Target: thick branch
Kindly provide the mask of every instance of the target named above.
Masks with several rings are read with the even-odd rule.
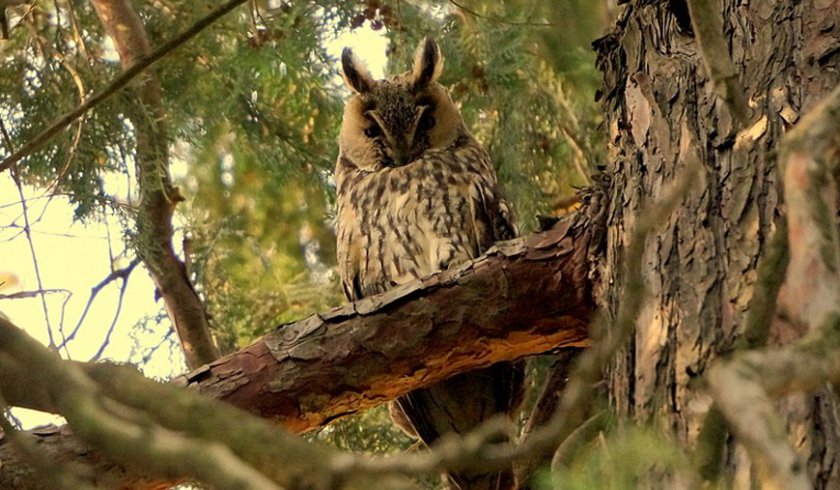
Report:
[[[87,372],[77,363],[68,363],[4,319],[0,317],[0,352],[6,360],[30,368],[19,381],[46,392],[74,428],[76,434],[98,452],[126,468],[156,476],[161,483],[192,479],[224,489],[277,490],[281,488],[308,488],[314,490],[366,490],[375,485],[383,490],[401,490],[413,488],[405,478],[384,478],[368,473],[341,474],[341,480],[334,478],[334,468],[344,466],[347,455],[321,444],[308,442],[274,426],[266,420],[251,416],[234,407],[167,384],[149,380],[130,367],[104,364],[87,364]],[[98,481],[84,473],[63,465],[56,468],[49,455],[40,453],[31,437],[16,431],[6,422],[4,429],[14,442],[41,473],[48,473],[53,481],[45,481],[54,488],[77,488]],[[118,483],[120,489],[128,484]]]
[[[563,224],[550,231],[499,244],[480,258],[456,270],[439,273],[373,297],[282,327],[244,350],[213,363],[178,380],[261,415],[277,418],[294,431],[304,431],[320,426],[337,417],[371,407],[407,392],[434,383],[458,373],[558,348],[585,345],[592,306],[586,281],[586,241],[573,239],[582,232]]]
[[[188,365],[194,368],[218,358],[219,354],[212,339],[204,306],[187,277],[184,265],[176,255],[172,245],[172,216],[175,206],[182,198],[170,179],[168,156],[168,133],[164,123],[166,114],[162,103],[160,85],[154,73],[148,70],[135,87],[135,105],[127,114],[134,127],[136,143],[136,160],[138,184],[141,197],[137,217],[137,252],[144,262],[166,306],[167,311],[178,333]],[[93,0],[93,4],[99,17],[115,44],[124,70],[130,70],[151,55],[151,47],[141,20],[128,0]]]
[[[456,270],[440,273],[385,294],[283,326],[247,348],[174,380],[257,414],[278,420],[293,431],[310,430],[345,414],[362,410],[461,372],[566,346],[585,346],[587,325],[592,311],[587,259],[590,228],[560,224],[551,230],[501,244],[482,257]],[[36,390],[16,388],[16,373],[0,363],[0,389],[12,405],[51,410],[48,398]],[[79,451],[69,454],[58,451],[64,459],[81,463],[96,462],[96,453]],[[50,447],[68,447],[73,443],[63,431],[49,434]],[[113,466],[107,476],[129,485],[136,477]],[[14,466],[0,468],[0,486]],[[130,488],[151,488],[147,485]]]

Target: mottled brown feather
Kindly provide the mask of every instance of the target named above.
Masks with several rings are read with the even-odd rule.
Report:
[[[335,172],[338,207],[337,234],[338,267],[346,297],[354,301],[477,257],[496,241],[515,237],[509,206],[500,195],[495,172],[488,154],[465,127],[459,111],[446,89],[436,82],[442,69],[443,57],[434,41],[426,38],[417,49],[414,70],[387,80],[371,81],[348,50],[342,58],[344,77],[355,93],[346,103],[339,140],[340,153]],[[521,400],[524,383],[523,363],[500,363],[485,369],[464,373],[437,384],[402,396],[391,407],[395,422],[430,445],[446,432],[466,433],[498,413],[512,414]],[[463,490],[499,490],[513,488],[512,473],[507,469],[463,471],[447,475],[451,486]]]

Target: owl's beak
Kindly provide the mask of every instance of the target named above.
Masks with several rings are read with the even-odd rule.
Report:
[[[401,166],[408,164],[412,160],[409,148],[400,148],[395,153],[396,161],[397,165]]]
[[[401,138],[394,138],[391,142],[390,146],[393,154],[393,166],[401,166],[411,162],[414,156],[412,150],[412,142],[407,140],[408,138],[403,137]]]

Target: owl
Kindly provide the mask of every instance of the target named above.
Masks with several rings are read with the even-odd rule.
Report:
[[[487,152],[468,131],[458,109],[445,88],[437,82],[443,67],[443,58],[436,42],[428,37],[417,48],[412,71],[384,80],[375,80],[348,47],[343,50],[341,61],[343,77],[352,94],[345,106],[339,138],[340,151],[335,172],[337,195],[337,245],[338,267],[345,296],[351,301],[383,292],[395,286],[452,267],[479,256],[496,241],[513,238],[516,234],[508,204],[500,195],[494,168]],[[392,418],[400,427],[429,445],[448,432],[466,433],[497,413],[512,415],[522,397],[524,370],[521,362],[500,364],[459,375],[400,397],[390,405]],[[511,469],[487,471],[464,471],[446,475],[451,488],[459,490],[502,490],[514,487]]]

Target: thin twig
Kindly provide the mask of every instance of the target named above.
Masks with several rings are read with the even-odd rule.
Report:
[[[164,336],[160,340],[157,344],[149,348],[146,352],[142,354],[140,365],[144,366],[148,364],[154,354],[167,342],[172,342],[171,337],[175,332],[174,328],[169,328]]]
[[[130,276],[130,269],[122,279],[122,282],[119,293],[116,310],[103,342],[91,359],[91,361],[99,361],[105,349],[109,344],[117,322],[119,318],[122,308],[125,294]],[[133,269],[136,263],[130,267]]]
[[[0,172],[10,169],[13,165],[39,149],[60,132],[87,112],[101,103],[119,91],[145,70],[168,54],[181,46],[211,25],[217,20],[248,0],[230,0],[198,21],[184,32],[162,45],[149,55],[138,60],[134,65],[127,69],[104,88],[86,100],[74,109],[57,119],[47,127],[0,163]]]
[[[567,124],[564,123],[560,126],[560,130],[573,150],[576,157],[572,159],[575,167],[587,187],[591,185],[591,178],[584,164],[591,165],[591,162],[588,162],[582,148],[582,146],[577,137],[574,136],[572,131]]]
[[[552,459],[552,470],[565,469],[569,468],[571,464],[580,454],[588,443],[592,441],[598,434],[607,429],[611,421],[611,414],[606,410],[602,410],[591,417],[572,432],[559,446]]]
[[[11,207],[19,206],[21,202],[22,201],[12,201],[14,202],[9,202],[5,204],[0,204],[0,209]],[[29,202],[36,200],[45,199],[49,197],[50,196],[45,195],[34,197],[28,198]],[[0,128],[2,128],[2,120],[0,120]]]
[[[24,228],[23,230],[27,240],[33,264],[38,290],[45,290],[43,283],[37,255],[31,233],[31,226],[26,198],[23,191],[23,187],[16,166],[12,165],[11,175],[18,192],[22,209],[22,214],[24,221]],[[43,310],[50,347],[55,347],[55,340],[53,335],[48,306],[45,295],[39,295]],[[11,151],[11,141],[6,142]]]
[[[54,237],[71,238],[78,238],[83,237],[89,239],[93,239],[106,240],[106,237],[96,236],[86,236],[72,233],[52,232],[34,229],[30,231],[36,235],[50,236]],[[4,228],[17,229],[22,233],[25,227],[19,224],[11,223],[12,224],[3,225]],[[16,204],[20,205],[20,202],[16,200]],[[36,198],[31,198],[27,201],[31,201]],[[38,219],[33,222],[37,223]],[[47,198],[50,196],[42,196]]]
[[[477,18],[490,22],[499,24],[523,26],[544,27],[553,27],[554,23],[546,22],[520,21],[513,21],[493,16],[487,16],[467,7],[460,3],[454,0],[448,0],[450,4]]]
[[[0,294],[0,300],[28,299],[37,297],[42,295],[60,293],[71,294],[73,293],[69,290],[61,288],[44,290],[44,289],[24,291],[8,294]]]
[[[118,279],[123,279],[123,284],[120,295],[120,305],[121,303],[124,286],[127,281],[129,276],[133,270],[140,262],[140,258],[134,258],[125,268],[114,270],[97,284],[91,288],[91,293],[83,311],[76,325],[68,336],[62,342],[58,347],[63,348],[71,341],[75,338],[88,313],[93,302],[102,289],[112,282]],[[119,308],[117,313],[119,315]]]

